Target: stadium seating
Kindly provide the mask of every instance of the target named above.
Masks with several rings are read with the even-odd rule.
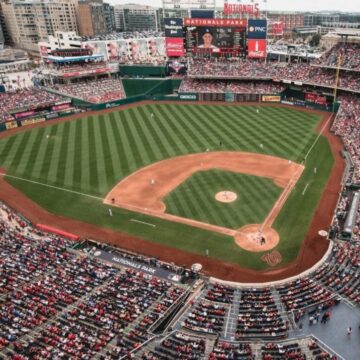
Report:
[[[49,87],[61,93],[71,97],[75,97],[92,103],[100,103],[107,102],[120,99],[125,98],[125,93],[121,81],[115,78],[102,78],[102,79],[87,81],[81,81],[68,84],[56,84]]]

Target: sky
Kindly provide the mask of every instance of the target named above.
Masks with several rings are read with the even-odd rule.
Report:
[[[260,8],[264,10],[282,10],[321,11],[325,11],[334,10],[346,12],[360,12],[360,0],[266,0],[265,4],[263,0],[253,0],[260,4]],[[105,0],[113,5],[130,3],[134,3],[147,5],[158,6],[162,6],[162,0]],[[216,6],[223,7],[223,0],[216,0]],[[240,3],[252,4],[251,0],[241,0]],[[231,3],[237,3],[237,0],[227,0]]]

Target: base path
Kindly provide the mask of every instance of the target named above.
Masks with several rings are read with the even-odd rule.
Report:
[[[152,164],[137,171],[120,181],[105,197],[104,203],[138,212],[220,233],[236,238],[236,243],[248,251],[264,251],[276,246],[277,242],[269,240],[266,248],[262,245],[255,242],[250,250],[248,243],[249,237],[244,229],[236,230],[226,228],[166,213],[166,206],[163,200],[168,194],[195,173],[212,169],[218,169],[268,178],[274,181],[283,191],[261,227],[265,234],[272,234],[276,231],[270,228],[272,224],[303,171],[303,166],[278,157],[254,153],[226,151],[222,152],[208,152],[175,157]],[[270,247],[271,242],[274,246]]]

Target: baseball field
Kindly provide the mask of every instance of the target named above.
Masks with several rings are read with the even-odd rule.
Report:
[[[317,134],[322,115],[278,106],[259,107],[252,105],[243,106],[174,104],[148,104],[84,117],[23,131],[0,140],[0,167],[6,170],[6,180],[49,212],[129,234],[154,242],[239,265],[253,270],[264,270],[270,266],[262,258],[264,251],[247,251],[236,243],[230,232],[212,230],[212,226],[233,231],[249,224],[263,224],[286,187],[279,176],[270,173],[276,159],[290,166],[304,166],[271,224],[281,239],[274,249],[281,254],[280,267],[297,257],[332,168],[333,159],[327,139]],[[147,205],[138,210],[109,195],[123,181],[129,181],[133,175],[156,164],[163,164],[170,159],[174,159],[163,178],[150,175],[144,178],[148,192],[143,194],[145,183],[132,183],[125,197],[136,198],[137,204],[144,198],[144,205],[150,193],[166,188],[167,179],[171,180],[171,170],[180,165],[175,158],[195,155],[204,156],[198,161],[196,169],[163,192],[161,214],[148,211]],[[262,172],[250,166],[244,173],[232,163],[231,156],[236,153],[261,155],[269,172]],[[230,202],[216,200],[214,195],[222,191],[226,197],[231,193],[236,194],[236,199]],[[225,167],[212,160],[218,153],[229,160]],[[113,202],[103,203],[110,196]],[[192,226],[192,221],[200,226]]]

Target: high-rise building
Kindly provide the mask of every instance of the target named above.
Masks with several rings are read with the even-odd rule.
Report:
[[[1,51],[4,47],[4,42],[5,42],[3,33],[1,23],[0,24],[0,49]]]
[[[1,5],[5,26],[12,43],[16,46],[22,48],[32,51],[37,51],[37,42],[46,40],[49,35],[53,35],[57,31],[78,31],[76,16],[76,10],[77,0],[8,0],[2,2]]]
[[[91,36],[108,34],[114,31],[115,27],[114,10],[112,6],[99,0],[95,1],[91,0],[87,0],[78,2],[78,12],[79,36]]]
[[[211,10],[215,11],[216,0],[163,0],[163,6],[164,18],[169,18],[174,17],[178,18],[187,17],[191,17],[191,10]]]
[[[132,4],[127,4],[123,5],[118,5],[114,6],[115,20],[116,31],[160,31],[159,20],[159,9],[155,8],[151,6]]]

